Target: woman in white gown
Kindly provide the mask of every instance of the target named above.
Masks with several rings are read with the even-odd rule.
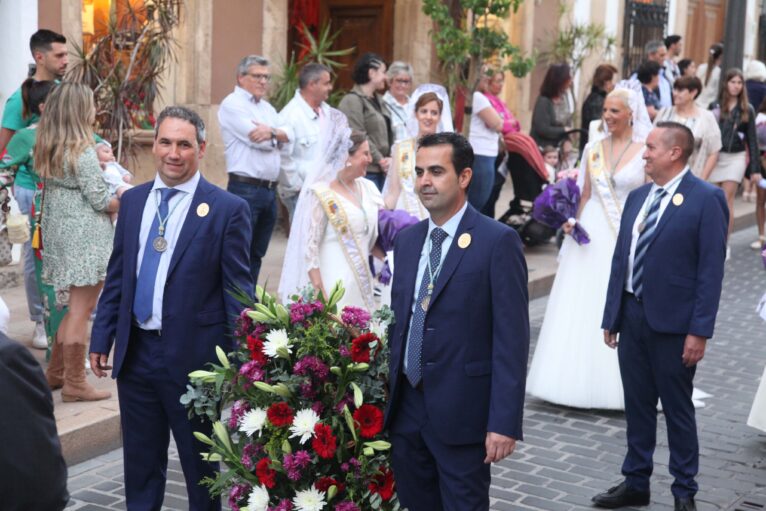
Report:
[[[418,140],[428,134],[453,130],[448,96],[446,90],[443,86],[435,84],[423,84],[417,88],[411,97],[408,107],[409,116],[406,122],[407,129],[411,136],[394,144],[391,151],[392,159],[392,166],[386,177],[386,181],[383,190],[384,194],[394,194],[397,198],[395,209],[403,210],[421,220],[428,218],[428,212],[423,206],[415,190],[415,158]]]
[[[308,175],[298,200],[279,285],[279,296],[284,303],[293,295],[302,292],[309,284],[327,297],[337,281],[342,281],[345,288],[345,294],[338,304],[339,309],[348,304],[372,311],[378,307],[373,292],[373,278],[369,265],[369,256],[373,251],[378,232],[378,210],[385,206],[383,198],[373,183],[363,177],[371,159],[369,144],[364,135],[350,130],[346,117],[340,111],[333,109],[330,113],[325,143],[324,159],[325,165]]]
[[[747,422],[748,425],[759,430],[766,432],[766,368],[765,368],[757,391],[755,396]],[[766,321],[766,292],[760,300],[757,311],[762,319]]]
[[[564,241],[559,257],[559,266],[550,295],[527,382],[527,390],[531,395],[553,403],[579,408],[624,409],[623,391],[616,351],[604,345],[601,324],[613,253],[623,205],[629,193],[645,182],[643,154],[645,137],[652,127],[640,91],[634,83],[622,82],[605,99],[603,119],[609,134],[606,138],[589,143],[583,154],[578,180],[582,195],[578,221],[589,234],[591,242],[580,246],[568,235]]]

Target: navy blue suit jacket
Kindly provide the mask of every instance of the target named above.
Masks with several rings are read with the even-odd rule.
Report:
[[[642,302],[647,321],[652,329],[661,333],[686,335],[691,334],[707,338],[712,338],[722,285],[729,211],[722,190],[695,177],[690,171],[680,181],[675,193],[683,196],[683,202],[678,206],[671,200],[660,219],[653,240],[644,257]],[[623,294],[627,273],[633,225],[651,188],[651,182],[631,192],[626,201],[613,257],[602,328],[613,333],[619,332]]]
[[[445,444],[458,445],[484,442],[487,432],[494,432],[522,440],[522,422],[529,343],[528,280],[527,269],[519,236],[511,228],[480,214],[469,204],[445,258],[434,288],[430,306],[425,319],[422,353],[423,377],[422,382],[428,417],[436,433]],[[386,413],[386,424],[390,426],[402,385],[409,385],[403,373],[404,358],[420,256],[428,230],[429,221],[425,220],[400,232],[395,241],[392,304],[396,322],[390,330],[390,397]],[[471,244],[465,248],[458,247],[458,240],[463,233],[471,234]]]
[[[205,364],[216,360],[215,346],[220,345],[227,353],[235,348],[230,326],[242,307],[228,292],[239,288],[252,297],[253,291],[249,257],[251,241],[250,213],[246,201],[211,184],[201,177],[194,195],[170,262],[163,297],[162,322],[163,345],[170,375],[178,382],[186,382],[190,371],[204,368]],[[115,342],[115,348],[112,377],[118,377],[126,357],[133,318],[132,310],[137,278],[136,270],[141,221],[145,204],[154,182],[148,182],[126,192],[122,196],[113,248],[103,292],[99,302],[91,337],[90,352],[108,353]],[[210,212],[205,216],[198,216],[197,206],[207,202]]]

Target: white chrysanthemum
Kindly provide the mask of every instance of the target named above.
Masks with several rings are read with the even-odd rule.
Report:
[[[325,494],[312,486],[310,489],[296,492],[296,496],[292,500],[295,507],[295,511],[320,511],[325,507],[326,503],[324,499]]]
[[[268,357],[274,358],[278,356],[277,350],[280,348],[285,348],[288,353],[292,353],[290,340],[285,329],[280,329],[269,332],[266,336],[266,340],[264,343],[264,352]]]
[[[291,434],[290,438],[300,436],[300,443],[303,444],[308,440],[314,436],[314,429],[319,420],[319,415],[311,408],[299,410],[294,416],[293,423],[290,427]]]
[[[239,430],[251,437],[256,432],[260,435],[267,419],[267,413],[265,409],[260,408],[256,408],[245,413],[241,418],[239,424]]]
[[[267,511],[269,502],[269,495],[267,490],[264,486],[254,486],[248,498],[247,511]]]

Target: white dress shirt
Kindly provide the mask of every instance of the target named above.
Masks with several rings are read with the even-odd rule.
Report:
[[[227,172],[243,176],[271,181],[276,181],[279,175],[280,159],[279,147],[270,141],[255,143],[249,139],[249,133],[256,128],[256,123],[262,124],[285,131],[289,140],[293,138],[290,129],[282,124],[276,111],[264,98],[257,100],[243,88],[236,86],[233,92],[224,99],[219,108],[218,117],[223,139]]]
[[[410,138],[412,138],[408,131],[406,123],[410,116],[408,109],[409,100],[405,105],[401,105],[389,91],[387,91],[382,98],[389,108],[391,115],[391,121],[394,138],[394,143]]]
[[[169,217],[167,221],[164,236],[168,244],[166,251],[161,254],[156,276],[153,299],[153,310],[152,315],[146,322],[139,324],[140,328],[147,330],[162,330],[162,309],[165,283],[169,267],[179,235],[188,213],[195,192],[200,179],[200,174],[198,170],[191,179],[172,188],[180,191],[171,198],[168,203]],[[170,188],[157,175],[144,207],[141,223],[139,238],[139,248],[137,256],[136,277],[139,275],[148,236],[153,222],[157,214],[161,198],[160,188]],[[158,233],[153,233],[152,239]]]
[[[288,197],[299,193],[308,172],[319,167],[322,163],[323,149],[322,134],[326,132],[325,126],[329,119],[330,107],[326,102],[322,102],[317,112],[307,103],[298,90],[295,95],[279,114],[282,123],[290,128],[292,135],[289,142],[282,147],[281,154],[279,185],[280,196]]]
[[[445,231],[447,235],[442,244],[439,270],[441,270],[441,266],[456,235],[457,230],[467,208],[467,200],[461,209],[441,226],[437,226],[429,216],[428,223],[428,231],[421,252],[414,290],[411,312],[414,314],[415,308],[419,306],[418,297],[423,277],[426,271],[430,254],[429,250],[430,246],[429,239],[434,228],[439,227]],[[412,327],[412,315],[411,315],[408,329],[407,340],[404,362],[404,368],[407,369],[407,352],[409,345],[410,332]],[[436,271],[436,268],[432,268],[431,271]],[[438,282],[438,273],[436,279]]]
[[[661,218],[677,189],[685,174],[690,170],[688,166],[681,172],[664,186],[660,187],[655,182],[651,187],[649,192],[634,222],[632,230],[632,236],[628,264],[628,271],[626,275],[626,280],[624,288],[627,292],[633,294],[633,288],[632,284],[633,276],[633,269],[636,246],[640,235],[639,226],[644,219],[645,215],[651,206],[656,190],[663,188],[667,192],[660,202],[657,220],[658,225]]]

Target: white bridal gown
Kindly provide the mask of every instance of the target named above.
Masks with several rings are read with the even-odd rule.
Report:
[[[342,280],[346,292],[338,305],[339,312],[345,305],[350,305],[370,309],[366,304],[371,299],[375,301],[374,297],[365,300],[356,273],[347,260],[342,243],[335,229],[330,225],[319,201],[313,202],[312,219],[312,234],[309,238],[307,252],[308,268],[319,267],[325,289],[329,293],[337,281]],[[383,205],[382,196],[373,183],[365,178],[357,178],[356,183],[356,190],[361,196],[364,212],[355,204],[339,194],[334,194],[346,214],[349,225],[357,241],[364,263],[368,267],[370,253],[377,239],[378,231],[378,211]],[[372,279],[369,271],[360,278]],[[367,223],[367,232],[365,233],[365,212]],[[368,286],[372,289],[372,281]]]
[[[531,365],[527,383],[527,393],[552,403],[580,408],[611,409],[624,409],[624,397],[616,350],[605,346],[601,326],[616,237],[616,232],[609,222],[597,191],[591,187],[591,196],[582,211],[579,221],[590,237],[590,244],[579,245],[569,236],[565,237],[559,256],[559,265],[548,301],[543,323]],[[630,191],[645,183],[643,151],[639,151],[614,177],[614,189],[622,206]],[[586,165],[581,165],[580,173],[587,172]]]

